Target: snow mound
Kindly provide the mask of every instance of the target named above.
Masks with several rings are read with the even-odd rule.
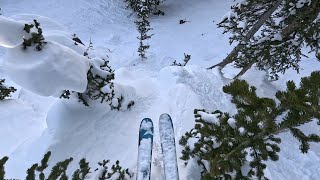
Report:
[[[56,34],[63,35],[68,35],[70,34],[69,30],[57,22],[51,19],[39,15],[29,14],[17,14],[13,16],[10,16],[10,18],[17,21],[21,23],[26,22],[30,22],[35,19],[36,21],[40,23],[40,26],[43,30],[43,35],[45,36],[58,35]]]
[[[0,16],[0,46],[2,46],[8,48],[14,48],[14,47],[19,45],[22,44],[23,40],[23,37],[27,35],[27,33],[23,30],[24,28],[24,24],[5,17],[4,16]]]
[[[70,90],[78,92],[85,92],[87,85],[87,73],[89,69],[89,62],[87,58],[79,54],[67,47],[52,41],[47,41],[47,43],[41,51],[37,51],[31,47],[23,51],[20,46],[8,50],[7,55],[4,60],[3,65],[12,81],[13,81],[24,88],[34,93],[44,96],[52,96],[59,95],[64,90]]]

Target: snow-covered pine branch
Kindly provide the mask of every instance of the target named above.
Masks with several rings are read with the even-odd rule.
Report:
[[[260,179],[264,177],[264,171],[266,167],[265,161],[269,160],[276,161],[279,159],[279,155],[281,139],[277,135],[284,132],[290,132],[300,143],[300,149],[302,153],[307,153],[310,147],[310,142],[320,142],[320,138],[319,134],[309,134],[300,126],[316,121],[320,124],[320,83],[320,72],[313,72],[310,76],[301,79],[300,87],[298,89],[293,81],[287,82],[287,91],[277,91],[276,96],[279,103],[272,99],[258,97],[256,93],[256,87],[250,87],[246,81],[236,80],[229,85],[223,87],[224,92],[232,95],[232,101],[236,106],[238,111],[233,117],[226,112],[222,112],[218,110],[212,113],[205,110],[196,109],[194,112],[196,121],[195,127],[184,135],[179,142],[184,148],[181,159],[186,160],[195,158],[202,167],[202,178],[207,179],[241,179],[246,178],[253,179],[257,178]]]

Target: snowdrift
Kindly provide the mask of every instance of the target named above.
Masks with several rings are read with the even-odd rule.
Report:
[[[0,16],[0,45],[9,48],[3,62],[3,66],[11,80],[20,86],[36,94],[44,96],[60,96],[64,90],[69,90],[79,92],[84,92],[87,87],[87,73],[90,67],[89,59],[83,55],[85,48],[80,44],[76,45],[74,41],[66,36],[67,32],[59,25],[47,18],[41,17],[40,20],[40,27],[43,23],[45,25],[43,31],[46,32],[46,28],[48,28],[47,36],[44,36],[46,42],[40,52],[32,46],[25,49],[22,48],[23,38],[27,38],[31,36],[24,29],[24,23],[26,19],[21,16],[15,16],[21,21],[17,21]],[[31,30],[35,31],[35,27]]]

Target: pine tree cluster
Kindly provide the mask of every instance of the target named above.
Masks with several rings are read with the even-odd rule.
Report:
[[[300,149],[302,153],[307,153],[310,147],[310,142],[320,142],[320,137],[316,134],[305,134],[300,126],[317,120],[320,126],[320,72],[313,72],[310,76],[301,79],[300,87],[298,88],[293,81],[287,82],[287,91],[278,91],[276,94],[277,101],[269,98],[263,98],[256,96],[256,87],[250,87],[246,81],[240,80],[236,80],[229,85],[223,86],[223,91],[232,96],[232,101],[237,107],[237,114],[231,116],[227,113],[218,110],[212,113],[205,110],[196,109],[194,112],[196,120],[196,124],[194,128],[188,132],[180,139],[180,143],[184,148],[181,159],[186,160],[194,157],[202,168],[202,178],[205,179],[238,178],[236,179],[256,178],[260,179],[264,177],[265,161],[269,160],[276,161],[279,159],[278,153],[280,149],[279,145],[282,141],[277,135],[284,132],[290,132],[300,143]]]
[[[51,154],[50,150],[44,156],[40,164],[33,164],[26,172],[27,174],[25,180],[33,180],[37,179],[42,180],[54,180],[58,179],[63,180],[68,180],[69,178],[67,174],[67,169],[69,165],[73,160],[73,158],[69,158],[59,162],[54,166],[52,168],[50,173],[46,177],[44,170],[49,166],[48,164]],[[120,180],[125,180],[129,179],[133,177],[133,173],[128,170],[130,169],[125,169],[120,166],[120,162],[116,160],[116,163],[111,166],[110,170],[108,166],[109,160],[104,160],[98,163],[99,167],[95,171],[99,170],[98,174],[99,176],[99,180],[111,179]],[[87,178],[92,173],[88,162],[87,163],[85,158],[80,160],[79,165],[80,167],[73,172],[71,178],[73,180],[83,180]],[[0,180],[5,179],[5,164],[9,158],[4,156],[0,161]]]
[[[284,73],[287,69],[292,68],[299,72],[299,66],[302,56],[307,56],[302,52],[302,48],[308,47],[311,52],[319,52],[320,44],[320,20],[319,16],[320,10],[320,0],[314,0],[310,1],[290,0],[286,1],[282,0],[273,0],[269,1],[261,0],[246,0],[231,7],[231,12],[225,16],[218,26],[224,29],[224,33],[231,33],[230,43],[237,42],[239,43],[233,51],[223,61],[216,65],[211,67],[219,66],[222,68],[233,61],[235,66],[244,70],[239,75],[244,74],[254,63],[259,70],[268,70],[271,78],[278,79],[278,73]]]
[[[0,100],[4,100],[6,98],[11,96],[9,95],[17,90],[13,87],[8,87],[4,85],[5,81],[5,79],[0,79]]]
[[[42,30],[40,27],[40,23],[37,22],[37,20],[33,20],[34,23],[32,24],[25,24],[24,28],[23,30],[31,35],[31,36],[29,39],[23,38],[23,44],[22,42],[23,49],[27,49],[27,48],[32,46],[34,45],[38,51],[41,51],[43,47],[46,43],[44,38],[42,34]],[[37,29],[35,33],[33,28]]]

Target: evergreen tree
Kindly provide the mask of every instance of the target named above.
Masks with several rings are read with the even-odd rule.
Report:
[[[5,81],[4,79],[0,79],[0,100],[4,100],[6,98],[11,96],[9,95],[17,90],[13,87],[8,87],[4,85]]]
[[[137,5],[139,9],[137,12],[138,17],[135,23],[137,26],[138,31],[140,34],[140,36],[136,37],[140,40],[139,49],[138,47],[139,56],[142,58],[146,58],[145,53],[145,52],[150,46],[147,44],[145,44],[145,41],[151,38],[152,35],[149,35],[147,34],[149,30],[152,30],[152,28],[150,28],[150,23],[148,20],[149,15],[151,11],[150,7],[149,2],[148,0],[144,1],[139,1],[138,5]]]
[[[318,52],[320,45],[320,33],[318,30],[320,27],[320,19],[318,18],[320,10],[320,0],[309,0],[305,1],[295,0],[273,0],[269,1],[261,0],[246,0],[231,7],[231,12],[217,26],[224,28],[224,33],[231,33],[230,43],[238,42],[238,44],[234,49],[224,60],[210,68],[218,67],[222,68],[234,61],[236,68],[243,68],[236,78],[242,75],[254,64],[261,70],[270,70],[270,76],[274,79],[278,78],[278,73],[284,73],[287,69],[292,68],[299,72],[299,63],[302,56],[306,56],[300,51],[304,47],[308,47],[311,52]],[[260,34],[256,35],[254,34],[260,29]]]
[[[149,35],[148,36],[148,31],[153,30],[150,26],[150,22],[148,20],[150,14],[161,15],[165,15],[163,14],[165,13],[158,9],[158,7],[162,1],[158,0],[125,0],[129,7],[131,7],[134,12],[135,12],[137,16],[137,20],[135,22],[138,31],[140,35],[140,36],[136,37],[140,40],[138,51],[139,55],[142,59],[146,58],[145,51],[150,47],[149,45],[145,43],[145,41],[151,38],[153,34]]]
[[[265,161],[269,160],[276,161],[279,159],[279,155],[281,139],[277,135],[284,132],[290,132],[300,143],[300,149],[302,153],[307,153],[310,147],[310,142],[320,142],[320,137],[315,134],[305,134],[300,126],[310,122],[317,120],[320,126],[320,72],[313,72],[310,77],[302,78],[299,89],[292,80],[287,83],[287,91],[277,91],[276,96],[278,103],[273,99],[257,97],[255,87],[251,87],[244,81],[236,80],[229,85],[223,87],[223,91],[232,96],[232,101],[237,107],[237,114],[232,116],[225,112],[224,113],[218,110],[213,113],[196,109],[194,112],[196,120],[196,124],[194,128],[188,132],[180,139],[180,143],[184,148],[181,159],[186,160],[193,158],[197,159],[202,168],[202,179],[219,179],[224,178],[249,179],[256,178],[261,179],[264,177]],[[197,142],[192,145],[191,142]]]

